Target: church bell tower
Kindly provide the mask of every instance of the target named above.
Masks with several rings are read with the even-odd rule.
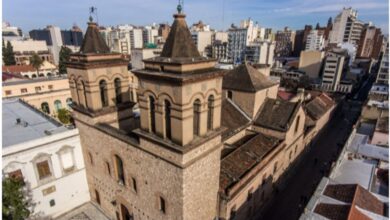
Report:
[[[180,186],[181,190],[177,191],[178,202],[174,204],[180,214],[177,219],[214,219],[217,215],[217,201],[219,185],[220,157],[222,145],[221,140],[221,122],[222,78],[224,72],[214,67],[217,60],[202,57],[195,46],[185,20],[186,15],[182,13],[181,5],[178,5],[178,13],[174,14],[174,21],[160,56],[144,60],[145,68],[141,70],[132,70],[140,81],[138,97],[141,116],[140,129],[134,131],[140,136],[140,146],[148,149],[178,167],[175,178],[167,179],[172,185]]]

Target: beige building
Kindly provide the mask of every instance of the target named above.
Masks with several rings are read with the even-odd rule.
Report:
[[[311,78],[319,78],[321,69],[325,55],[325,53],[321,51],[310,50],[308,51],[302,51],[300,55],[299,63],[299,67],[298,68],[306,73],[306,75],[310,77]]]
[[[52,56],[49,51],[45,41],[23,40],[14,40],[9,42],[12,44],[13,50],[15,54],[15,60],[17,65],[29,65],[30,63],[30,57],[35,53],[39,55],[42,60],[50,62],[54,62]]]
[[[175,18],[169,35],[160,56],[144,60],[145,68],[133,70],[138,80],[138,103],[140,110],[140,117],[131,110],[135,103],[130,101],[127,66],[127,62],[121,54],[111,53],[99,34],[96,23],[90,21],[80,53],[73,54],[67,64],[69,81],[74,104],[73,116],[79,130],[86,166],[88,184],[93,201],[110,217],[123,220],[134,219],[232,219],[248,219],[266,203],[286,170],[304,148],[306,118],[302,102],[289,102],[277,99],[278,85],[249,65],[244,64],[225,74],[224,70],[214,68],[216,60],[202,57],[193,42],[183,14],[179,11]]]
[[[29,80],[23,80],[3,83],[3,93],[2,91],[3,98],[19,98],[33,106],[38,109],[52,116],[56,116],[58,110],[63,108],[71,110],[70,105],[72,102],[71,93],[70,93],[68,80],[65,78],[55,78],[47,79],[41,78],[43,79]]]

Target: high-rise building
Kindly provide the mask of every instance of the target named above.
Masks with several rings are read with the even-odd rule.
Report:
[[[192,38],[198,50],[202,56],[206,56],[206,47],[212,44],[213,32],[211,31],[193,31],[191,32]]]
[[[245,60],[248,62],[255,64],[266,64],[272,66],[274,58],[275,42],[265,41],[255,41],[248,46],[246,47],[245,54]]]
[[[60,28],[55,26],[49,25],[45,29],[31,30],[29,33],[30,37],[35,40],[42,40],[46,41],[46,43],[53,57],[54,64],[58,65],[59,59],[59,53],[63,45],[69,48],[74,52],[78,51],[78,50],[81,45],[83,38],[81,29],[75,26],[70,30],[60,30]]]
[[[389,83],[389,44],[388,42],[385,50],[382,56],[379,69],[377,76],[376,83],[381,84],[388,85]]]
[[[295,36],[296,33],[288,28],[289,27],[285,27],[283,31],[277,31],[275,38],[276,43],[275,50],[275,55],[278,57],[284,57],[291,56],[294,48]]]
[[[338,91],[338,88],[343,75],[343,72],[346,65],[348,65],[348,61],[349,57],[348,53],[349,52],[344,49],[336,49],[336,48],[331,51],[327,52],[324,65],[322,76],[322,89],[323,89],[327,91]]]
[[[357,11],[352,9],[353,8],[344,8],[335,18],[333,24],[332,30],[330,36],[330,43],[335,44],[337,44],[345,42],[351,43],[357,46],[359,43],[360,37],[363,30],[364,26],[363,22],[359,21],[357,18]]]
[[[163,23],[159,25],[158,31],[158,35],[162,37],[163,41],[165,42],[167,38],[170,31],[170,28],[169,24],[165,23],[165,24]]]
[[[228,32],[228,42],[229,58],[230,62],[236,63],[240,63],[244,61],[245,55],[245,51],[246,47],[258,37],[258,25],[254,24],[253,20],[249,19],[248,20],[244,20],[240,22],[240,27],[235,27],[237,26],[232,25]]]
[[[16,40],[20,40],[23,38],[23,34],[21,29],[18,27],[11,26],[10,23],[2,21],[2,34],[3,40],[7,41]]]
[[[157,44],[156,36],[157,38],[158,36],[158,28],[154,25],[150,26],[145,26],[143,29],[143,41],[144,47],[149,44]]]
[[[381,29],[374,26],[367,25],[363,31],[359,43],[357,52],[357,56],[359,57],[368,58],[379,59],[380,54],[384,38],[383,34],[381,33]]]
[[[322,30],[312,30],[307,37],[306,42],[305,50],[319,50],[319,51],[323,50],[325,42],[324,35],[324,31]]]

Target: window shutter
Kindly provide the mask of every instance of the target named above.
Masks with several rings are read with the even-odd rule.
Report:
[[[61,158],[63,166],[63,169],[66,170],[72,168],[74,165],[73,156],[71,151],[67,151],[69,152],[63,152],[65,153],[61,154]]]

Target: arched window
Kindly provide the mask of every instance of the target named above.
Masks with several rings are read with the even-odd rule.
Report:
[[[52,75],[49,71],[47,74],[47,77],[51,77]]]
[[[213,128],[213,119],[214,103],[214,96],[212,95],[210,95],[208,99],[208,107],[207,124],[207,128],[208,130],[212,130]]]
[[[155,133],[155,101],[153,97],[151,96],[149,96],[149,113],[150,123],[150,127],[152,132]]]
[[[39,77],[44,77],[45,76],[42,72],[41,74],[40,72]]]
[[[66,102],[69,108],[71,107],[72,103],[73,103],[72,98],[68,98],[67,97]]]
[[[201,103],[199,99],[197,99],[194,101],[193,108],[193,134],[199,136],[200,132],[200,115]]]
[[[121,158],[117,155],[115,155],[115,169],[116,173],[117,181],[122,184],[125,185],[125,179],[123,166],[123,162]]]
[[[84,81],[81,81],[83,92],[84,99],[85,103],[85,108],[89,109],[88,108],[87,95],[86,91],[86,87]]]
[[[101,99],[102,107],[104,107],[108,106],[108,101],[107,88],[107,84],[105,80],[102,80],[99,82],[100,94]]]
[[[117,104],[122,102],[121,91],[121,80],[118,78],[117,77],[114,81],[115,90],[116,102]]]
[[[36,78],[38,76],[36,74],[32,74],[32,78]]]
[[[169,101],[167,100],[164,101],[165,113],[165,124],[166,138],[171,139],[171,106]]]
[[[44,113],[50,114],[50,110],[49,106],[47,102],[43,102],[41,105],[41,108]]]
[[[56,111],[57,111],[62,108],[62,104],[60,100],[56,100],[54,103],[54,104]]]

